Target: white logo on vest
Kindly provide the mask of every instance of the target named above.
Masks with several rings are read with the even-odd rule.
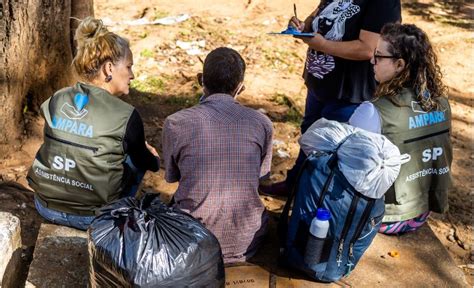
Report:
[[[61,170],[70,171],[70,169],[72,169],[76,167],[76,163],[74,160],[66,158],[67,157],[64,158],[60,156],[54,156],[53,161],[52,167],[57,170]]]
[[[60,117],[53,116],[52,123],[52,128],[64,131],[68,133],[91,138],[93,137],[93,126],[76,120],[82,119],[88,114],[88,110],[84,108],[87,104],[89,100],[88,96],[80,93],[77,93],[74,98],[74,107],[68,103],[63,104],[60,110],[68,119]]]
[[[418,115],[409,117],[409,129],[413,129],[428,126],[447,121],[447,117],[446,116],[445,111],[425,111],[421,108],[419,103],[415,101],[411,101],[412,111],[420,114]]]
[[[427,162],[431,160],[435,161],[440,156],[443,154],[443,148],[441,147],[435,147],[432,149],[430,148],[423,151],[422,154],[423,155],[422,160],[423,162]]]
[[[62,107],[61,108],[61,112],[68,118],[72,120],[78,120],[83,118],[87,115],[88,111],[88,110],[84,108],[86,104],[87,106],[88,100],[88,96],[80,93],[77,93],[74,98],[74,106],[73,106],[68,103],[64,103]]]

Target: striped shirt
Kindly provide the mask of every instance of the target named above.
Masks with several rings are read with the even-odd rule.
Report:
[[[259,112],[241,105],[231,95],[221,94],[213,94],[198,105],[175,113],[166,119],[163,130],[163,152],[165,164],[165,177],[168,182],[180,182],[174,197],[177,207],[191,214],[202,222],[219,240],[226,263],[245,261],[254,254],[264,235],[267,221],[265,209],[258,195],[259,178],[270,172],[272,149],[272,123],[266,116]]]

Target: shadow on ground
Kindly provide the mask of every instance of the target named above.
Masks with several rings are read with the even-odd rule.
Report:
[[[144,123],[146,137],[148,142],[157,148],[159,152],[162,152],[161,145],[161,134],[164,121],[166,117],[180,110],[191,107],[199,103],[199,99],[201,95],[199,90],[193,89],[186,90],[177,88],[178,93],[154,93],[141,91],[132,88],[129,95],[122,98],[122,99],[135,107],[140,114]],[[295,108],[293,104],[283,105],[276,104],[268,101],[262,101],[262,103],[257,103],[244,98],[239,98],[238,101],[243,105],[257,110],[262,109],[266,111],[268,117],[274,122],[290,122],[298,127],[302,119],[302,114]]]
[[[465,29],[471,29],[474,23],[473,19],[474,13],[474,1],[470,0],[446,0],[424,1],[420,0],[416,1],[410,0],[402,0],[402,9],[413,15],[422,16],[425,20],[443,23]]]

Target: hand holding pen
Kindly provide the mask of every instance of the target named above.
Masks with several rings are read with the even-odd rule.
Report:
[[[290,20],[288,24],[289,27],[292,27],[296,29],[301,32],[304,31],[305,27],[305,22],[298,19],[297,15],[296,4],[293,4],[294,11],[294,15]]]

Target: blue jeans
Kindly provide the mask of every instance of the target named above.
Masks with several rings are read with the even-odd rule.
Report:
[[[90,216],[76,215],[58,211],[44,207],[38,200],[35,196],[35,205],[36,209],[41,216],[55,224],[67,226],[75,228],[81,230],[87,230],[92,221],[94,220],[95,216]],[[136,194],[139,186],[144,176],[145,172],[137,169],[134,165],[129,157],[127,157],[125,162],[133,173],[132,172],[133,176],[131,180],[132,183],[128,183],[130,188],[122,193],[121,197],[134,197]]]
[[[305,114],[301,126],[301,133],[304,134],[312,124],[321,118],[325,118],[329,120],[334,120],[340,122],[348,122],[353,113],[360,104],[356,104],[339,100],[323,102],[317,100],[314,92],[308,87],[307,96],[305,106]],[[295,183],[297,175],[306,157],[303,151],[300,149],[295,165],[287,173],[286,185],[288,189],[292,189]]]
[[[35,197],[35,205],[36,209],[41,216],[51,222],[55,224],[67,226],[75,228],[81,230],[86,230],[94,219],[94,216],[88,216],[76,215],[58,211],[54,210],[48,208],[43,206],[39,201],[37,197]]]

